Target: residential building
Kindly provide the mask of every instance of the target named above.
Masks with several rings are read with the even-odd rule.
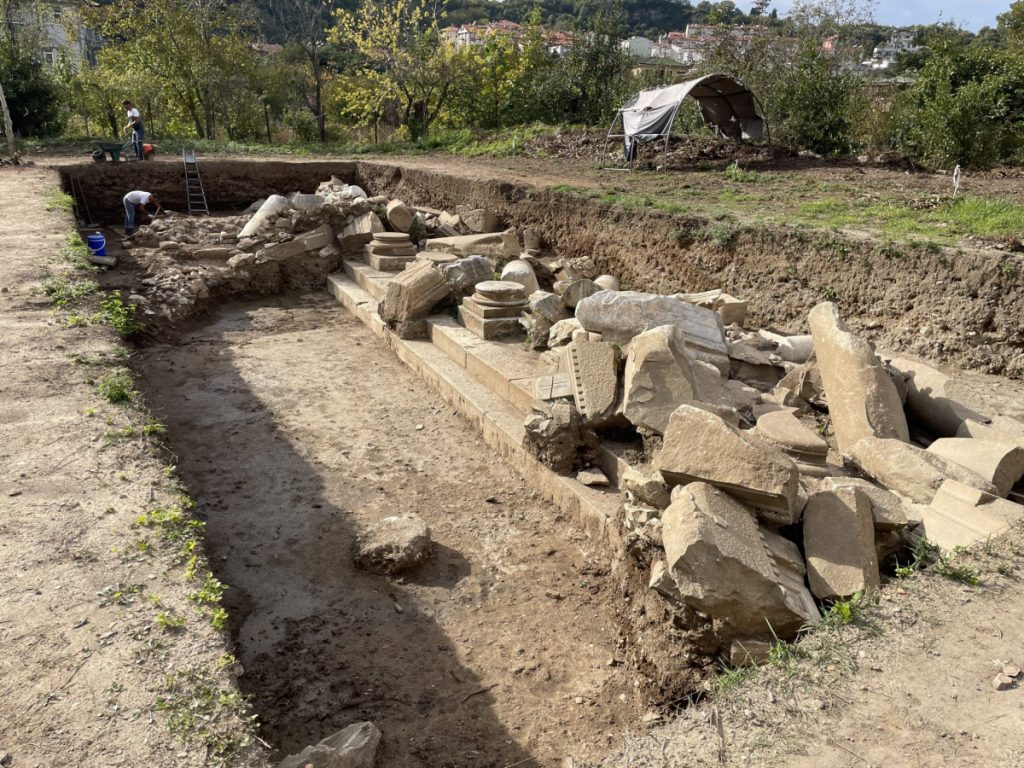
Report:
[[[77,63],[84,60],[94,64],[96,55],[101,45],[100,35],[85,27],[75,3],[62,1],[39,6],[36,19],[22,22],[26,24],[38,24],[41,30],[40,41],[40,60],[44,65],[55,66],[62,58],[66,58],[72,67],[77,67]]]
[[[863,62],[863,66],[876,70],[884,70],[894,65],[900,55],[917,51],[919,47],[914,44],[915,34],[914,30],[897,30],[891,36],[888,42],[874,48],[871,59]]]
[[[620,44],[621,48],[629,55],[635,58],[644,59],[652,58],[652,47],[653,43],[650,39],[640,36],[634,36],[624,40]]]
[[[522,36],[522,26],[509,20],[499,20],[482,25],[461,25],[455,34],[455,44],[459,47],[482,45],[487,37],[492,34],[503,34],[510,35],[517,40]]]
[[[573,34],[555,31],[547,35],[548,49],[551,54],[560,57],[567,55],[572,50],[574,42]]]

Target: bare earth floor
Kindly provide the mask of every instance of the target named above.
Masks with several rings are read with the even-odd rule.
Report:
[[[227,306],[174,345],[149,347],[135,360],[151,405],[169,427],[170,444],[207,525],[211,559],[224,583],[245,674],[240,680],[261,714],[264,738],[286,751],[295,751],[356,720],[373,719],[386,735],[382,766],[463,766],[552,765],[568,754],[577,759],[605,754],[639,713],[623,668],[614,664],[616,637],[606,606],[617,599],[582,537],[493,455],[483,441],[378,340],[326,294],[309,295]],[[439,552],[436,561],[397,583],[353,569],[353,536],[384,516],[414,511],[429,523]]]

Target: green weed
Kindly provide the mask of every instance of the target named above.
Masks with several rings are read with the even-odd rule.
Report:
[[[937,545],[929,541],[924,537],[920,537],[915,544],[911,562],[904,566],[900,566],[895,569],[895,575],[900,578],[905,578],[920,570],[930,567],[934,574],[971,586],[979,586],[982,582],[980,575],[973,567],[963,564],[957,564],[952,561],[961,554],[959,548],[955,549],[950,553],[945,552]]]
[[[174,614],[173,611],[162,611],[156,615],[155,621],[158,627],[166,632],[176,632],[182,630],[185,625],[185,618]]]
[[[47,278],[42,285],[43,293],[51,299],[55,307],[62,308],[82,300],[94,294],[100,289],[96,281],[88,279],[76,279],[65,276]]]
[[[54,187],[47,190],[46,197],[46,209],[50,211],[55,211],[68,212],[72,210],[74,203],[73,198],[58,188]]]
[[[128,336],[143,330],[144,326],[136,317],[137,308],[135,304],[125,303],[117,292],[110,292],[100,301],[100,310],[93,316],[94,321],[110,326],[124,336]]]
[[[131,374],[127,369],[119,368],[104,376],[96,382],[97,388],[102,396],[110,403],[118,403],[131,402],[136,398],[137,392],[134,385],[134,380]]]
[[[110,585],[96,594],[101,598],[99,606],[104,607],[111,605],[115,605],[126,606],[134,602],[136,596],[142,592],[143,588],[143,584],[131,584],[120,582],[115,583],[117,584]]]

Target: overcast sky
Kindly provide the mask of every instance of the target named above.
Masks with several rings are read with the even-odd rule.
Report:
[[[1012,0],[972,0],[968,3],[961,0],[879,0],[875,16],[878,23],[897,26],[934,23],[940,19],[953,20],[965,28],[976,31],[985,26],[995,27],[996,23],[996,16],[1008,9]],[[785,14],[790,5],[790,0],[776,0],[771,7],[779,10],[780,15]],[[750,2],[736,2],[745,10],[749,10]]]

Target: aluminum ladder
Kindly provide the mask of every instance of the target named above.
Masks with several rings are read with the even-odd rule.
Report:
[[[205,192],[200,173],[194,149],[182,149],[182,159],[185,175],[186,195],[189,215],[209,215]]]

